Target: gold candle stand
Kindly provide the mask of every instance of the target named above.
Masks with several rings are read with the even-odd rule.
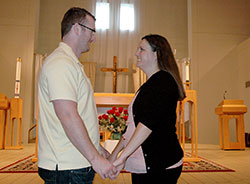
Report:
[[[177,123],[176,121],[177,127],[177,132],[179,140],[180,143],[184,152],[185,153],[186,146],[185,148],[186,141],[185,138],[186,138],[185,125],[185,103],[189,103],[191,107],[190,110],[191,120],[190,118],[191,124],[191,151],[190,156],[187,157],[184,153],[184,161],[200,161],[200,159],[198,156],[197,136],[197,94],[195,90],[190,90],[190,88],[191,82],[187,81],[185,82],[184,83],[186,88],[185,93],[186,91],[186,98],[183,100],[178,102],[177,107]]]
[[[38,127],[39,113],[39,100],[37,96],[37,104],[36,119],[36,140],[35,151],[35,155],[32,159],[32,162],[37,162],[38,158]]]
[[[22,128],[23,110],[23,100],[19,98],[12,98],[10,101],[10,119],[9,124],[10,125],[6,124],[5,131],[4,145],[4,149],[10,149],[14,150],[19,149],[23,149],[22,142]],[[15,127],[15,123],[16,125],[16,137],[14,131]],[[8,128],[8,132],[7,134],[7,130]]]

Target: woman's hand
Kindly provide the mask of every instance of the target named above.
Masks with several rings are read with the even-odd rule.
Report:
[[[124,159],[120,157],[114,161],[113,164],[116,168],[117,170],[117,172],[115,176],[113,177],[116,178],[117,178],[122,169],[124,169],[125,165],[126,159]]]

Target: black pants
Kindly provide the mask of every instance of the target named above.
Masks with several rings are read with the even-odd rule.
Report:
[[[181,174],[182,170],[182,165],[176,168],[171,169],[167,169],[163,171],[158,172],[151,172],[144,174],[138,174],[132,173],[132,183],[135,184],[176,184]]]

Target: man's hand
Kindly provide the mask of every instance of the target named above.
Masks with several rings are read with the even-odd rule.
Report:
[[[112,178],[117,175],[117,171],[116,166],[115,168],[113,164],[106,159],[104,158],[100,155],[97,157],[93,160],[92,160],[91,164],[94,170],[100,175],[102,179],[104,179],[108,177],[110,177],[110,179],[114,179]]]
[[[113,178],[111,179],[116,179],[121,171],[124,167],[125,165],[126,159],[123,159],[120,157],[114,161],[113,164],[116,168],[117,170],[116,174],[114,175],[109,176]]]

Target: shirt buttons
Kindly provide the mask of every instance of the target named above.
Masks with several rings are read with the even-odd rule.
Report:
[[[144,154],[145,157],[147,157],[147,154]]]
[[[150,167],[147,167],[147,170],[150,170]]]

